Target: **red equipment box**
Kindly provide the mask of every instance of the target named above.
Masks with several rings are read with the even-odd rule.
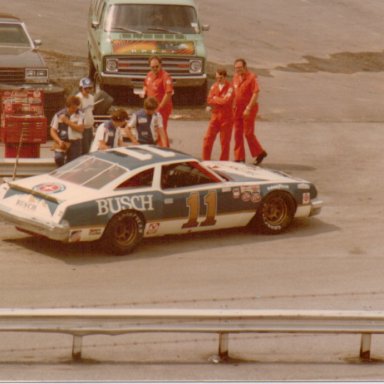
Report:
[[[0,134],[2,142],[7,143],[20,143],[20,139],[22,143],[45,143],[47,140],[47,119],[43,116],[37,117],[25,115],[6,115],[8,114],[2,116]]]
[[[5,151],[4,153],[6,158],[16,158],[19,151],[19,157],[22,158],[39,158],[40,156],[40,144],[32,144],[24,143],[20,146],[20,150],[18,144],[5,144]]]
[[[47,142],[47,120],[44,114],[44,94],[42,90],[24,89],[9,89],[0,91],[0,139],[5,145],[5,157],[13,157],[36,158],[40,157],[40,144]]]

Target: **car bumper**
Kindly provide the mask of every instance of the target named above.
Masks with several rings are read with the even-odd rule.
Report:
[[[29,233],[46,237],[50,239],[60,241],[67,242],[69,238],[70,229],[68,223],[65,222],[61,224],[45,221],[39,220],[35,218],[22,217],[18,215],[8,211],[3,205],[0,209],[0,217],[9,223],[14,224],[17,228],[21,230]]]
[[[102,85],[117,86],[125,86],[131,88],[142,88],[144,83],[145,75],[130,76],[126,76],[107,74],[103,73],[101,76],[101,81]],[[175,87],[198,87],[202,86],[206,83],[207,79],[206,73],[201,75],[193,76],[189,77],[172,75],[173,85]]]
[[[320,213],[323,205],[323,201],[319,199],[315,199],[311,200],[310,204],[298,206],[296,212],[295,217],[309,217],[317,215]]]

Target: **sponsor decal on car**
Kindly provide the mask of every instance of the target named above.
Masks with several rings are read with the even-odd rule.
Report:
[[[236,199],[240,198],[241,194],[240,192],[240,188],[234,188],[232,192],[234,200],[235,199]]]
[[[310,193],[308,192],[304,193],[303,194],[302,199],[302,203],[305,204],[309,204],[311,199]]]
[[[104,199],[96,200],[98,211],[97,216],[103,216],[112,213],[114,214],[126,209],[133,209],[139,211],[154,211],[153,202],[153,195],[149,194],[148,195],[144,195],[124,196]]]
[[[252,193],[251,197],[251,201],[254,203],[257,203],[261,201],[261,197],[260,193],[259,193],[255,192],[257,193]]]
[[[251,201],[251,193],[247,191],[245,193],[244,191],[241,195],[241,199],[245,202],[247,202]]]
[[[35,186],[32,188],[33,190],[47,194],[52,194],[59,193],[65,190],[66,189],[65,185],[59,183],[55,183],[54,182],[50,183],[45,183],[39,184]]]
[[[91,228],[90,230],[89,228],[89,233],[88,235],[92,237],[93,236],[97,236],[101,235],[102,231],[102,229],[100,228]]]
[[[147,235],[153,235],[157,233],[159,229],[160,225],[160,223],[149,223],[147,226],[145,233]]]

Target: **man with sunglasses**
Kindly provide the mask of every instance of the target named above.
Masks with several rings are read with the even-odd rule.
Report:
[[[157,56],[152,56],[149,60],[150,71],[148,73],[144,81],[143,97],[155,97],[159,104],[157,111],[161,114],[163,121],[163,125],[166,137],[166,146],[169,147],[169,140],[167,132],[169,116],[172,112],[173,108],[172,98],[174,91],[172,78],[166,71],[162,69],[161,58]]]

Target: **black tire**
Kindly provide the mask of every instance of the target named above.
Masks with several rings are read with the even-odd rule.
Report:
[[[273,191],[263,199],[257,211],[254,223],[257,230],[265,234],[278,234],[284,232],[290,225],[294,217],[296,206],[294,199],[288,193],[281,191]]]
[[[143,238],[145,224],[142,215],[134,211],[125,211],[119,213],[112,218],[108,224],[101,239],[103,247],[105,248],[107,252],[116,255],[126,255],[133,251]]]

